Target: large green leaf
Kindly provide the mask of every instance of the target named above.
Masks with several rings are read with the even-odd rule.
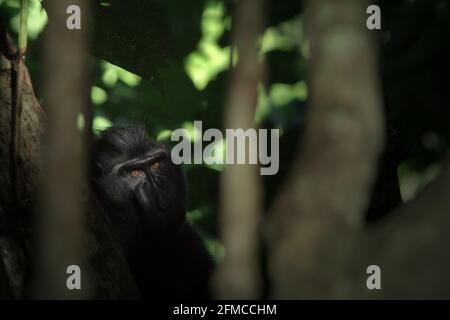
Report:
[[[171,32],[163,0],[96,0],[91,3],[91,17],[92,25],[88,26],[93,31],[92,46],[93,54],[98,57],[140,76],[154,84],[160,91],[164,92],[164,86],[157,69],[161,67],[166,67],[169,53],[169,47]],[[46,8],[46,0],[42,5]],[[51,23],[51,15],[48,22]],[[81,13],[83,17],[83,7]]]
[[[95,34],[93,47],[95,55],[138,75],[150,81],[162,91],[164,86],[157,71],[157,67],[162,67],[167,65],[169,43],[170,39],[170,26],[168,22],[165,9],[161,1],[151,0],[108,0],[108,1],[95,1],[94,12]]]

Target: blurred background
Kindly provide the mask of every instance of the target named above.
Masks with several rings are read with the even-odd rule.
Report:
[[[90,98],[93,108],[93,130],[94,134],[113,125],[133,122],[144,123],[154,139],[171,144],[170,137],[172,130],[185,127],[195,139],[193,120],[203,120],[203,128],[223,128],[224,107],[231,67],[239,60],[239,54],[232,51],[232,12],[235,1],[218,0],[188,1],[182,0],[117,2],[115,7],[120,13],[120,20],[103,12],[101,7],[109,7],[107,0],[95,2],[91,18],[95,28],[92,54],[90,58]],[[390,171],[398,182],[402,201],[409,201],[440,173],[442,160],[447,151],[450,137],[450,94],[448,77],[450,73],[450,3],[444,0],[380,0],[375,2],[381,7],[382,30],[373,31],[379,55],[379,73],[382,84],[383,103],[386,112],[388,140]],[[274,176],[263,176],[264,212],[268,210],[292,165],[297,146],[302,136],[309,99],[308,67],[309,41],[305,28],[304,3],[298,0],[270,1],[266,3],[266,18],[264,30],[259,37],[259,57],[267,66],[267,84],[259,86],[257,106],[254,115],[255,124],[264,128],[280,128],[280,172]],[[184,165],[188,183],[188,219],[202,235],[208,249],[219,264],[223,260],[225,251],[218,235],[219,181],[224,165]],[[28,46],[26,61],[37,98],[42,97],[42,40],[49,20],[40,0],[29,0]],[[16,39],[19,26],[19,0],[0,0],[0,12],[12,36]],[[84,119],[80,113],[78,124],[81,129],[84,125]],[[218,141],[217,150],[224,149],[224,141]],[[375,212],[372,221],[379,220]]]

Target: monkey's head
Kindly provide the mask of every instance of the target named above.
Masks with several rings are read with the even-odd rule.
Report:
[[[92,155],[93,179],[94,189],[106,207],[115,214],[111,219],[119,219],[143,223],[146,228],[158,232],[180,229],[183,224],[185,216],[184,204],[185,200],[185,181],[182,169],[171,161],[169,147],[149,139],[143,126],[130,126],[128,127],[113,127],[104,131],[94,145]],[[135,215],[130,218],[126,215]]]

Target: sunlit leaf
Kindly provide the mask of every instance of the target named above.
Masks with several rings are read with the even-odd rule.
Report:
[[[205,166],[211,169],[218,171],[223,171],[226,165],[226,139],[220,139],[220,140],[212,142],[212,157],[207,156],[204,160],[204,162]]]
[[[162,130],[162,131],[158,133],[156,140],[159,141],[169,140],[172,134],[172,131],[167,129],[166,130]]]
[[[47,14],[44,9],[43,9],[39,0],[29,0],[28,11],[28,20],[27,35],[29,39],[36,39],[41,33],[47,24],[48,20]],[[10,26],[13,31],[18,32],[20,23],[20,12],[21,11],[17,10],[17,14],[12,17],[10,21]],[[6,1],[6,5],[12,8],[20,9],[20,2],[17,0],[12,1]]]
[[[186,129],[188,134],[187,137],[191,142],[194,142],[200,140],[198,139],[202,139],[200,130],[196,127],[195,128],[192,122],[185,122],[182,124],[182,128]]]
[[[256,124],[259,124],[266,119],[270,111],[269,108],[270,103],[269,98],[265,89],[263,85],[259,83],[258,90],[258,99],[257,106],[255,112],[254,120]]]
[[[103,89],[96,86],[93,86],[91,89],[91,98],[92,102],[96,105],[100,105],[104,103],[105,103],[108,98],[107,92]]]
[[[100,116],[95,116],[93,120],[93,130],[95,134],[98,134],[102,131],[112,126],[113,124],[110,120],[104,117]]]
[[[213,81],[220,73],[228,69],[230,58],[230,48],[226,46],[221,48],[219,41],[225,30],[229,28],[229,24],[230,18],[225,16],[225,8],[222,2],[209,2],[206,6],[203,13],[201,23],[202,33],[202,37],[198,44],[198,49],[187,56],[184,63],[186,72],[189,76],[195,86],[199,90],[204,90],[209,82]]]

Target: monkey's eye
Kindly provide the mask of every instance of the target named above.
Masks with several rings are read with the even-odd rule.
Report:
[[[137,178],[143,176],[144,174],[145,173],[141,170],[132,170],[129,175],[133,178]]]
[[[155,162],[151,165],[150,169],[152,170],[150,171],[155,171],[159,169],[160,168],[160,164],[157,160],[157,162]]]

